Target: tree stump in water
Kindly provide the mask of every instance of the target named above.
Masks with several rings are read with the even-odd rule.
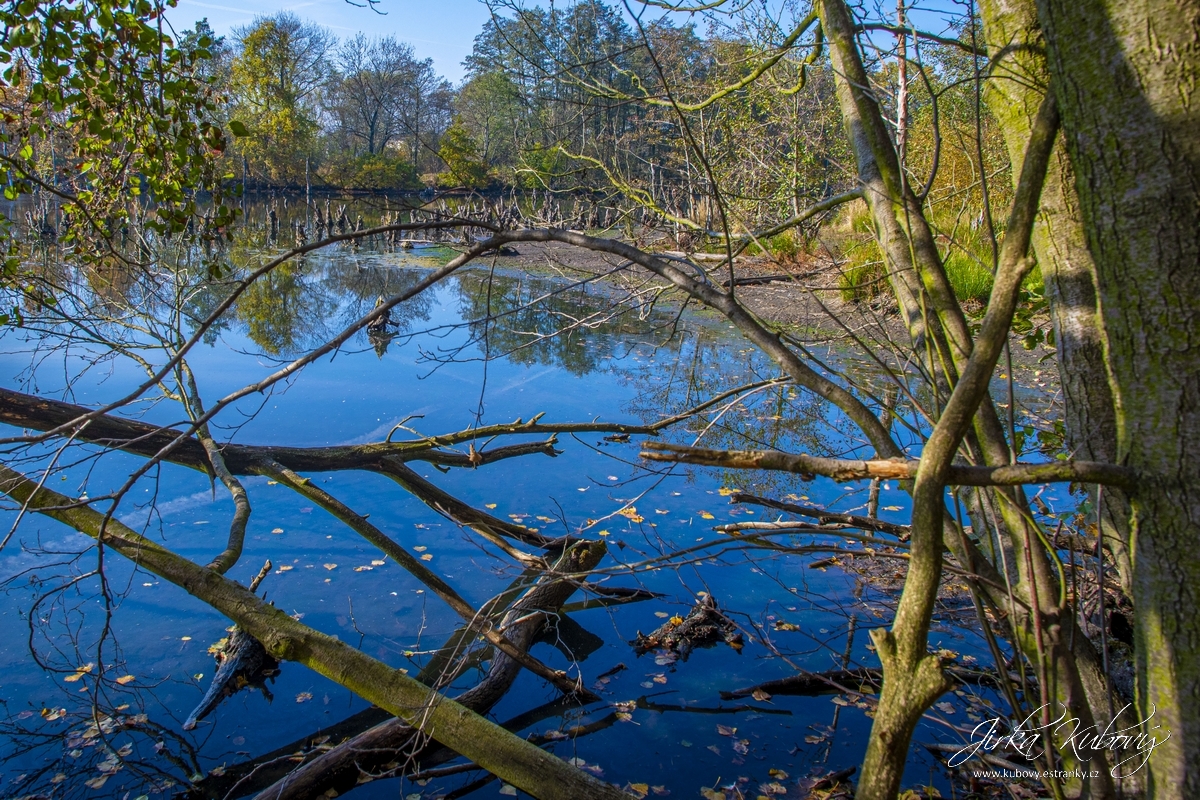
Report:
[[[719,610],[716,601],[708,594],[698,600],[686,618],[673,617],[648,635],[639,632],[631,643],[639,656],[655,649],[662,649],[674,654],[681,660],[686,661],[692,650],[697,647],[711,647],[719,641],[724,641],[738,653],[743,646],[743,639],[735,624]]]

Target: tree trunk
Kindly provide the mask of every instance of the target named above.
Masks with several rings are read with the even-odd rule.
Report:
[[[1087,246],[1070,160],[1061,141],[1052,155],[1032,244],[1042,271],[1055,334],[1058,367],[1065,400],[1064,409],[1067,448],[1079,458],[1116,463],[1116,421],[1095,290],[1094,264]],[[983,0],[980,7],[991,63],[984,97],[1003,134],[1014,173],[1023,158],[1035,114],[1049,85],[1044,38],[1037,17],[1036,0]],[[1125,492],[1106,489],[1101,515],[1101,530],[1117,564],[1123,588],[1132,597],[1132,569],[1128,549],[1130,506]],[[1094,487],[1090,487],[1093,501],[1098,501]]]
[[[1161,740],[1149,760],[1148,793],[1151,797],[1200,798],[1200,645],[1200,550],[1200,307],[1200,45],[1200,2],[1159,0],[1038,0],[1039,17],[1045,30],[1053,89],[1062,107],[1063,123],[1090,251],[1095,261],[1097,291],[1116,410],[1117,460],[1139,470],[1142,483],[1134,497],[1131,535],[1139,710],[1148,720],[1143,731]]]

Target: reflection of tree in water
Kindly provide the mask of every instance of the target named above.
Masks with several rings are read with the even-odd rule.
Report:
[[[516,278],[473,272],[463,274],[457,284],[461,315],[470,321],[471,340],[493,357],[505,356],[512,362],[527,365],[538,364],[559,366],[578,377],[603,368],[605,360],[623,357],[631,347],[666,340],[675,314],[665,310],[631,304],[629,300],[602,289],[590,288],[586,285],[571,286],[561,281],[531,277]]]
[[[724,401],[686,422],[664,431],[663,441],[720,449],[767,449],[841,457],[865,445],[851,423],[830,404],[792,384],[773,385]],[[690,324],[672,343],[669,353],[644,348],[616,368],[629,383],[642,389],[626,409],[648,424],[685,410],[733,388],[778,377],[778,367],[750,344],[733,351],[727,333],[719,327]],[[745,489],[777,495],[802,492],[807,483],[799,475],[770,471],[748,471],[744,473]],[[867,387],[882,376],[870,367],[847,365],[863,373],[855,377]],[[676,472],[694,478],[698,469],[676,467]]]
[[[427,274],[424,270],[396,267],[375,259],[343,253],[333,253],[323,257],[299,259],[282,265],[249,288],[237,304],[237,318],[245,324],[247,336],[270,355],[289,355],[315,345],[369,312],[378,298],[392,296],[414,286]],[[433,300],[431,294],[422,294],[392,309],[388,333],[384,336],[362,333],[378,350],[386,350],[386,340],[397,332],[408,330],[413,322],[428,318]]]

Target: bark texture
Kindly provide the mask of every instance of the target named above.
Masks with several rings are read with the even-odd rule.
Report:
[[[1132,500],[1131,535],[1139,705],[1149,734],[1169,738],[1155,749],[1148,765],[1148,794],[1152,797],[1200,798],[1200,635],[1200,551],[1200,355],[1200,1],[1038,0],[1054,91],[1059,101],[1089,248],[1095,262],[1097,291],[1116,411],[1117,459],[1140,472],[1142,486]]]

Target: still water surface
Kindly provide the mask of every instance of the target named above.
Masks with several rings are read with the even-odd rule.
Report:
[[[544,733],[606,719],[594,732],[550,746],[615,783],[645,783],[681,797],[697,797],[700,788],[737,784],[750,796],[784,770],[788,787],[810,772],[838,770],[860,762],[870,722],[863,709],[829,695],[723,702],[718,693],[807,670],[878,664],[867,648],[868,630],[891,617],[887,600],[838,569],[809,569],[820,556],[731,550],[670,568],[621,569],[664,552],[724,538],[713,525],[774,517],[767,509],[728,504],[729,488],[850,510],[865,504],[864,489],[773,474],[732,475],[695,467],[651,475],[637,461],[638,435],[626,444],[586,434],[560,438],[558,458],[534,455],[447,474],[416,462],[419,473],[468,503],[549,533],[602,536],[612,550],[601,579],[611,586],[643,587],[663,597],[616,607],[573,609],[566,642],[536,644],[533,654],[553,667],[581,671],[587,684],[624,663],[599,689],[608,705],[553,709],[518,733]],[[425,436],[545,413],[544,421],[652,422],[734,386],[777,374],[769,363],[717,320],[687,313],[675,330],[675,309],[643,307],[600,322],[620,293],[599,286],[565,289],[560,279],[491,272],[485,265],[462,272],[399,310],[392,339],[362,334],[265,396],[254,395],[227,412],[219,436],[243,443],[316,446],[382,441],[399,423]],[[93,789],[106,753],[96,737],[84,739],[95,683],[64,680],[76,666],[93,661],[107,611],[92,577],[43,600],[29,624],[33,601],[96,567],[88,539],[44,518],[27,519],[0,558],[0,675],[6,737],[0,741],[0,794],[104,797],[173,796],[194,774],[219,773],[349,717],[367,706],[350,692],[296,664],[284,664],[269,701],[253,690],[237,694],[188,734],[180,726],[206,689],[215,667],[205,648],[224,635],[228,620],[181,590],[114,557],[105,564],[114,600],[104,666],[135,681],[101,689],[100,705],[146,715],[144,723],[109,738],[128,764]],[[276,566],[262,587],[275,605],[413,675],[461,621],[411,577],[323,510],[264,478],[244,478],[253,506],[244,555],[229,577],[247,583],[267,558]],[[205,398],[216,398],[258,379],[368,310],[376,298],[415,282],[448,257],[444,249],[419,248],[398,253],[338,251],[286,269],[242,301],[234,318],[189,357]],[[512,561],[379,475],[348,471],[308,476],[428,562],[477,608],[519,575]],[[205,564],[221,549],[233,507],[228,495],[191,470],[166,464],[141,480],[117,516],[189,558]],[[790,388],[773,388],[666,435],[689,444],[709,423],[704,443],[851,453],[859,444],[824,406]],[[746,646],[739,655],[723,644],[671,665],[635,655],[628,641],[688,609],[706,591],[745,629]],[[31,371],[32,340],[9,334],[0,365],[50,395],[87,355],[51,356]],[[95,495],[120,484],[141,459],[110,453],[68,469],[57,490]],[[74,387],[73,401],[93,405],[113,398],[143,377],[129,362],[114,360],[94,369]],[[395,779],[361,785],[357,798],[438,797],[470,784],[481,772],[416,784]],[[557,699],[555,690],[525,672],[490,717],[503,722]],[[930,644],[983,658],[981,643],[953,626],[938,626]],[[905,784],[941,782],[939,769],[916,747]],[[883,518],[904,522],[908,498],[892,484],[883,491]],[[164,403],[141,409],[149,422],[177,423],[179,408]],[[589,314],[599,315],[566,336],[545,340],[541,335]],[[947,739],[942,727],[930,722],[916,740]],[[630,717],[617,720],[612,704],[635,701]],[[473,668],[454,685],[466,689],[483,674]],[[45,663],[63,672],[45,672],[30,657],[31,642]],[[614,513],[632,500],[641,522]],[[471,796],[495,796],[501,784],[491,781]],[[485,329],[478,323],[490,305],[496,320]]]

